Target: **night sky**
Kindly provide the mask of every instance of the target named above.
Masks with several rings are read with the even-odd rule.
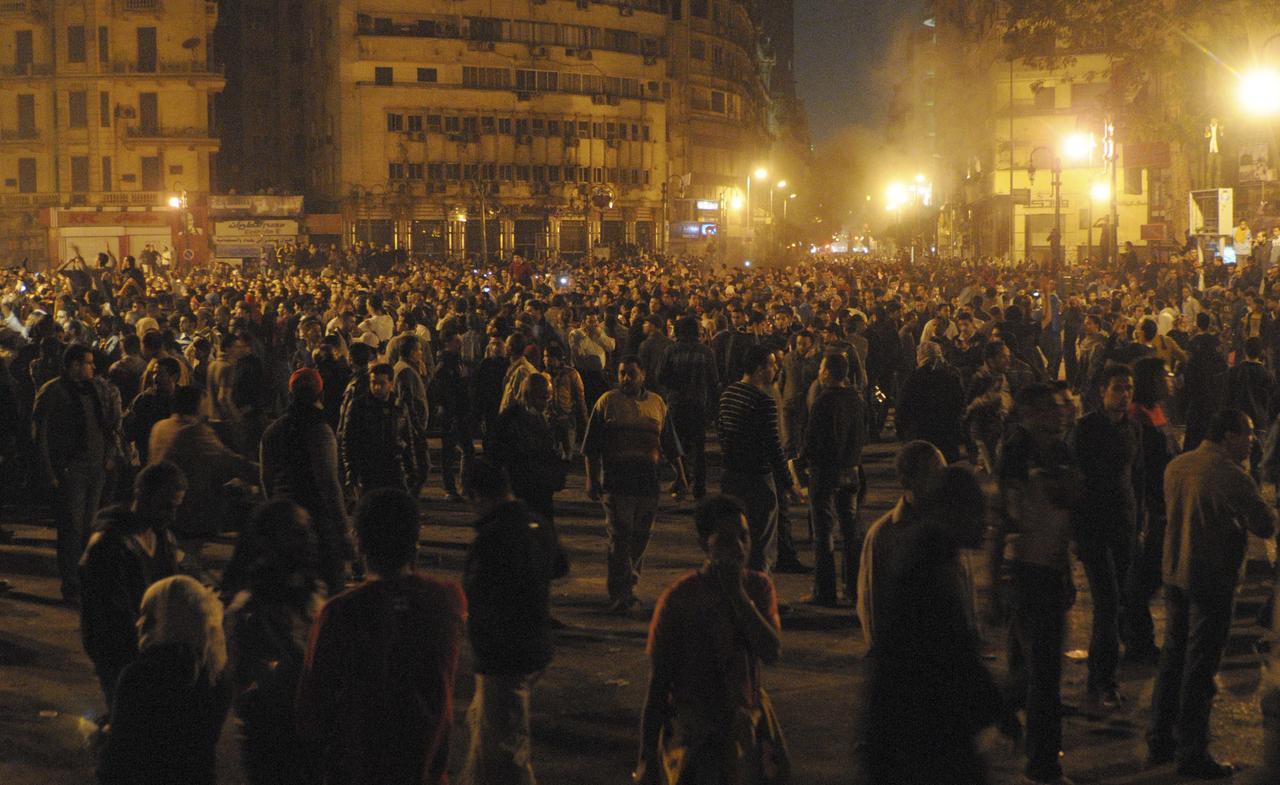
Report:
[[[876,127],[883,124],[890,94],[891,74],[886,66],[895,35],[925,4],[924,0],[795,0],[796,66],[799,92],[808,114],[814,141],[819,144],[849,124]]]

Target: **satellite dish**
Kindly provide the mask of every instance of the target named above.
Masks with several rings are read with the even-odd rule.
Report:
[[[190,50],[196,49],[200,45],[201,41],[199,37],[194,37],[184,40],[181,46],[185,49]]]

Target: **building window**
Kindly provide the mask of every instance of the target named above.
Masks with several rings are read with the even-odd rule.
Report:
[[[518,118],[515,122],[515,132],[517,136],[526,136],[530,134],[530,121],[526,118]]]
[[[592,181],[596,183],[600,183],[604,182],[604,171],[602,167],[595,167],[592,171]]]
[[[67,59],[69,63],[82,63],[86,62],[86,48],[85,27],[77,25],[67,27]]]
[[[405,176],[405,166],[403,163],[395,162],[391,162],[388,166],[388,176],[390,180],[402,180]]]
[[[420,132],[423,128],[423,119],[421,115],[408,115],[407,120],[407,130],[411,132]]]
[[[642,137],[643,141],[650,141],[650,128],[647,124],[642,127]]]
[[[139,27],[136,31],[137,55],[136,71],[151,73],[157,70],[157,29],[153,27]]]
[[[499,165],[499,179],[509,182],[513,180],[514,176],[514,166],[509,164]]]
[[[463,167],[463,179],[467,181],[476,181],[479,177],[479,166],[476,164],[465,164]]]
[[[563,166],[563,180],[566,182],[573,182],[577,180],[578,176],[578,168],[575,166]]]
[[[427,175],[429,180],[434,181],[444,181],[444,164],[427,164]]]
[[[1055,109],[1056,103],[1056,89],[1053,87],[1042,87],[1034,93],[1034,107],[1039,110],[1051,110]]]
[[[547,178],[546,169],[545,165],[536,165],[532,167],[532,180],[535,182],[545,182]]]
[[[71,91],[68,96],[68,124],[70,128],[78,129],[87,127],[87,91],[79,90],[77,91]]]
[[[387,130],[390,132],[398,132],[404,130],[404,118],[402,114],[388,113],[387,116]]]
[[[492,135],[496,133],[496,119],[491,116],[485,116],[480,118],[480,125],[481,133],[488,135]]]
[[[15,33],[15,59],[14,61],[20,72],[24,70],[24,67],[32,64],[34,60],[33,53],[33,30],[17,30]]]
[[[141,159],[142,181],[142,189],[148,191],[158,191],[163,187],[161,169],[161,160],[159,156],[153,157],[144,157]]]
[[[599,139],[605,138],[604,133],[604,124],[600,122],[592,122],[592,138]]]
[[[407,171],[408,179],[415,180],[424,180],[424,165],[421,163],[409,163],[407,166]]]
[[[98,61],[101,63],[109,63],[110,59],[109,32],[107,26],[100,26],[98,29]]]
[[[456,163],[446,164],[446,179],[455,182],[461,180],[461,165]]]
[[[708,17],[708,0],[689,0],[689,12],[690,16],[705,19]]]
[[[510,73],[508,69],[502,68],[487,68],[468,66],[463,67],[463,86],[470,88],[502,89],[510,86]]]
[[[18,161],[18,171],[19,193],[35,193],[37,190],[37,163],[35,158],[20,158]]]
[[[102,90],[99,95],[100,97],[99,104],[100,126],[105,128],[110,127],[111,123],[110,93]]]
[[[374,81],[376,85],[389,85],[393,84],[393,69],[390,67],[375,67],[374,72]]]
[[[436,68],[417,68],[417,78],[418,82],[427,83],[436,83],[438,76]]]
[[[438,115],[427,115],[427,131],[430,133],[442,133],[442,116]]]
[[[530,167],[527,165],[516,165],[515,168],[516,174],[515,179],[519,182],[527,182],[530,178]]]
[[[35,114],[35,96],[31,94],[18,94],[17,99],[18,131],[20,136],[26,138],[34,137],[36,133]]]
[[[710,94],[710,101],[711,111],[722,114],[725,113],[726,108],[725,93],[720,91],[713,90]]]
[[[554,92],[559,90],[560,81],[559,80],[560,74],[555,71],[548,71],[517,69],[516,74],[516,87],[517,91],[540,92]]]
[[[456,116],[446,116],[444,119],[444,131],[449,134],[456,134],[460,132],[460,118]]]
[[[531,133],[536,136],[546,136],[546,125],[544,119],[540,118],[533,118],[531,124]]]
[[[474,116],[462,117],[462,125],[463,133],[468,136],[473,138],[478,136],[478,124],[479,118]]]
[[[112,160],[110,156],[103,156],[101,160],[102,170],[102,191],[108,191],[113,190]]]
[[[1128,167],[1124,169],[1124,193],[1127,195],[1141,195],[1143,192],[1143,168],[1139,167]]]
[[[705,60],[706,54],[705,42],[701,39],[695,38],[690,41],[690,55],[692,59],[701,60]]]
[[[504,117],[498,119],[498,125],[499,133],[503,135],[510,135],[512,132],[513,126],[511,118]]]
[[[71,183],[71,191],[78,193],[83,193],[90,191],[89,176],[89,158],[86,156],[71,156],[70,161]]]
[[[561,135],[561,124],[559,120],[548,120],[546,123],[546,135],[550,137],[557,137]]]
[[[548,166],[546,169],[546,173],[547,179],[551,182],[559,182],[561,178],[561,167],[557,166]]]

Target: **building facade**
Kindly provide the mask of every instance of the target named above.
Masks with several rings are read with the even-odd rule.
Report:
[[[0,198],[0,253],[11,260],[27,256],[36,267],[49,257],[68,258],[78,246],[87,257],[108,247],[114,254],[138,253],[148,244],[177,251],[200,246],[201,226],[194,219],[209,190],[218,142],[211,130],[212,99],[225,83],[209,42],[218,15],[218,3],[205,0],[4,0],[0,2]],[[167,206],[175,197],[178,209]]]
[[[666,5],[658,0],[568,1],[439,0],[407,6],[398,0],[316,0],[320,12],[309,15],[308,41],[307,196],[333,205],[341,213],[348,238],[432,255],[586,253],[597,244],[629,243],[655,248],[661,215],[661,184],[667,152],[667,109],[671,91],[666,75]]]

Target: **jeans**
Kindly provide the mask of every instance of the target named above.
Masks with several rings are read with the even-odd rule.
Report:
[[[441,469],[443,486],[447,493],[453,494],[458,492],[456,477],[460,470],[465,480],[466,473],[474,457],[474,447],[470,431],[466,426],[460,426],[454,429],[446,430],[442,435]],[[459,453],[461,457],[461,467],[459,468]]]
[[[853,557],[856,537],[856,507],[857,483],[815,477],[810,489],[810,512],[813,530],[815,559],[813,593],[816,598],[835,600],[837,595],[837,579],[835,566],[834,535],[837,524],[841,535],[845,593],[846,599],[853,600],[856,596],[856,563]]]
[[[778,503],[774,480],[772,474],[743,474],[725,470],[721,476],[721,490],[723,494],[737,498],[746,507],[748,524],[751,537],[751,548],[746,567],[750,569],[768,573],[772,571],[777,559],[778,547]]]
[[[93,464],[72,464],[57,470],[59,486],[55,494],[54,516],[57,533],[57,562],[64,594],[77,592],[79,588],[78,565],[89,535],[90,529],[100,503],[105,481],[105,472],[103,467]]]
[[[1161,520],[1151,525],[1143,541],[1139,543],[1128,571],[1123,588],[1124,596],[1123,625],[1120,632],[1127,653],[1149,652],[1155,649],[1155,631],[1150,609],[1150,602],[1162,585],[1162,566],[1165,522]]]
[[[615,601],[626,600],[634,596],[634,587],[638,582],[644,554],[652,529],[658,506],[657,496],[628,496],[613,494],[606,494],[603,502],[608,539],[607,554],[607,589],[610,599]]]
[[[474,696],[467,715],[470,729],[470,745],[459,781],[460,785],[535,785],[535,778],[531,761],[530,700],[533,685],[540,674],[476,674]]]
[[[1119,663],[1120,597],[1120,582],[1127,573],[1130,557],[1129,541],[1126,534],[1115,536],[1093,536],[1077,538],[1077,552],[1086,574],[1092,596],[1093,612],[1088,658],[1088,673],[1087,686],[1091,694],[1117,688],[1116,675]]]
[[[683,450],[687,477],[696,496],[705,494],[707,472],[706,455],[706,412],[701,406],[675,404],[671,411],[672,426]]]
[[[1006,695],[1011,706],[1023,706],[1026,711],[1026,749],[1028,758],[1025,774],[1033,780],[1051,780],[1062,775],[1059,755],[1062,745],[1060,686],[1066,618],[1066,600],[1065,577],[1061,572],[1043,566],[1010,561],[1012,615],[1008,638],[1009,671]]]
[[[1214,680],[1230,633],[1234,587],[1189,593],[1179,588],[1165,585],[1166,635],[1154,688],[1151,721],[1147,736],[1148,746],[1152,752],[1167,752],[1175,750],[1180,761],[1193,762],[1207,757],[1210,709],[1216,691]]]

